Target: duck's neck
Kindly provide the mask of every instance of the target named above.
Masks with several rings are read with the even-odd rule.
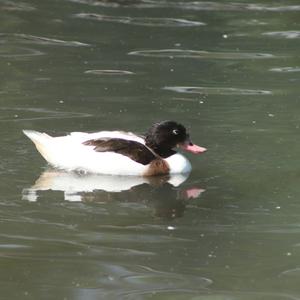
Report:
[[[158,145],[153,142],[150,140],[146,138],[145,143],[145,145],[149,148],[155,153],[159,156],[163,158],[166,158],[176,153],[177,152],[173,150],[169,147],[167,147],[163,145]]]

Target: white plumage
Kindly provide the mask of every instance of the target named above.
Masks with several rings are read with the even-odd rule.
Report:
[[[31,130],[23,130],[24,134],[34,143],[37,149],[47,162],[55,167],[69,171],[76,170],[93,173],[116,175],[131,175],[140,176],[146,173],[149,166],[137,162],[124,155],[113,152],[98,152],[94,150],[94,146],[88,146],[83,144],[83,142],[94,139],[107,138],[116,138],[130,140],[145,144],[144,139],[131,133],[116,131],[103,131],[96,133],[73,132],[68,135],[59,137],[53,137],[47,134]],[[187,173],[191,171],[191,163],[182,155],[177,153],[164,159],[167,163],[169,167],[169,173],[174,174]]]

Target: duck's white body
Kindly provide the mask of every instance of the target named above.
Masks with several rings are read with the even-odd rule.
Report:
[[[93,146],[84,145],[83,143],[88,140],[104,138],[116,138],[130,140],[145,144],[144,139],[132,133],[121,132],[117,131],[103,131],[95,133],[90,133],[74,132],[68,135],[59,137],[52,137],[47,134],[29,130],[23,130],[24,134],[30,138],[36,146],[37,149],[46,160],[52,165],[58,168],[68,170],[76,170],[93,173],[116,175],[127,175],[142,176],[146,174],[150,165],[144,165],[135,161],[124,155],[113,152],[99,152],[95,151]],[[169,174],[182,174],[191,172],[191,164],[183,155],[176,153],[163,160],[167,163],[169,170]]]

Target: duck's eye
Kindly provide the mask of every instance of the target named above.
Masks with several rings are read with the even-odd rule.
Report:
[[[178,135],[179,134],[179,130],[177,129],[175,129],[171,132],[175,135]]]

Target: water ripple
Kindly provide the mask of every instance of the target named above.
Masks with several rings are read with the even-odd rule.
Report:
[[[89,20],[93,20],[107,22],[119,23],[123,24],[138,25],[144,26],[161,27],[184,27],[199,26],[206,25],[205,23],[196,21],[192,21],[184,19],[172,18],[167,18],[135,17],[115,16],[111,16],[89,13],[80,13],[75,15],[75,17]]]
[[[300,268],[297,268],[293,269],[289,269],[285,271],[284,271],[279,275],[288,276],[294,276],[299,277],[300,273]]]
[[[279,67],[277,68],[271,68],[270,71],[275,72],[289,73],[300,72],[300,67]]]
[[[219,52],[207,51],[195,50],[173,49],[161,49],[159,50],[142,50],[129,52],[128,55],[133,55],[147,57],[155,57],[164,58],[166,57],[171,59],[174,58],[187,58],[210,59],[231,59],[235,60],[248,59],[265,59],[274,58],[275,56],[271,54],[265,53],[259,53],[255,52],[251,53],[247,52]]]
[[[77,3],[90,5],[93,6],[112,7],[129,6],[134,7],[138,6],[138,7],[145,1],[137,0],[99,0],[68,0],[71,2]]]
[[[274,6],[269,6],[258,4],[249,4],[247,5],[249,10],[266,11],[277,12],[294,11],[299,11],[300,9],[300,5],[294,5],[278,6],[272,5]]]
[[[153,294],[153,292],[170,292],[183,291],[187,292],[191,291],[198,291],[203,290],[213,283],[213,281],[206,277],[189,275],[187,274],[183,275],[178,273],[168,272],[153,269],[147,266],[140,265],[132,266],[122,266],[110,264],[106,266],[106,271],[110,276],[112,278],[119,278],[118,283],[117,281],[118,286],[123,285],[130,288],[130,290],[120,292],[122,293],[122,300],[124,296],[127,299],[135,296],[142,295]]]
[[[202,277],[194,277],[185,275],[184,277],[180,274],[176,274],[164,272],[160,272],[158,275],[156,272],[152,274],[146,273],[142,273],[124,276],[122,279],[126,282],[136,285],[147,285],[148,288],[152,287],[159,288],[164,288],[167,286],[174,286],[176,289],[181,287],[183,288],[187,283],[192,285],[192,281],[194,281],[194,284],[199,287],[204,287],[208,285],[212,284],[212,280]]]
[[[190,93],[201,94],[222,95],[271,95],[272,93],[271,91],[263,90],[242,89],[238,88],[216,87],[204,87],[182,86],[167,86],[162,89],[173,91],[180,93]]]
[[[253,299],[276,300],[298,300],[300,299],[296,296],[282,293],[274,292],[240,291],[236,292],[228,291],[216,291],[204,289],[200,287],[194,286],[190,288],[170,288],[166,287],[158,289],[152,290],[154,289],[133,290],[127,293],[122,293],[122,299],[153,299],[153,297],[156,299],[183,299],[206,300],[248,300]]]
[[[13,43],[32,44],[44,45],[63,46],[79,47],[86,46],[90,46],[89,44],[83,43],[76,41],[68,41],[57,39],[26,34],[12,34],[0,33],[1,40],[1,44],[15,42]]]
[[[0,10],[11,11],[32,11],[36,9],[36,8],[26,3],[22,2],[15,3],[17,2],[15,1],[1,1],[0,6]]]
[[[44,55],[44,53],[38,50],[26,47],[11,47],[11,45],[1,45],[0,43],[0,58],[15,58],[28,57]]]
[[[2,107],[1,106],[0,111],[5,111],[5,115],[0,115],[0,122],[13,122],[35,120],[57,119],[64,118],[73,118],[86,117],[90,117],[91,115],[86,113],[82,113],[62,111],[57,111],[49,110],[41,108],[16,108],[6,107]],[[36,116],[35,116],[31,114],[36,114]],[[30,113],[29,115],[27,114]]]
[[[262,33],[262,35],[267,36],[278,38],[295,39],[296,39],[300,38],[300,31],[279,31],[275,32],[266,32]]]
[[[0,244],[0,249],[9,249],[13,250],[16,249],[20,249],[31,248],[31,246],[18,244]]]
[[[130,71],[122,70],[88,70],[84,72],[85,74],[102,75],[131,75],[136,74]]]
[[[205,1],[176,1],[144,0],[80,0],[68,0],[72,2],[94,6],[113,7],[121,7],[148,8],[169,8],[189,10],[202,11],[243,11],[247,10],[252,11],[270,11],[275,12],[296,11],[300,11],[300,5],[264,5],[257,3],[252,3],[230,2],[228,3],[212,1],[211,2]]]

